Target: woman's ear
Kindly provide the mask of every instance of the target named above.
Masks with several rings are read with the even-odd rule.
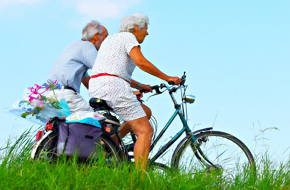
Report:
[[[138,25],[134,24],[133,30],[136,31],[138,29]]]

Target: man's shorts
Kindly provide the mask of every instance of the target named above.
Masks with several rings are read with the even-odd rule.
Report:
[[[53,91],[50,91],[46,96],[51,98],[55,98],[59,101],[62,99],[64,99],[67,103],[70,109],[70,111],[72,114],[80,111],[88,111],[92,112],[93,110],[87,101],[83,99],[81,95],[77,93],[72,90],[68,89],[57,89]]]

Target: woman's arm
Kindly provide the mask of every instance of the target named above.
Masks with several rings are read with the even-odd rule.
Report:
[[[169,76],[162,72],[155,66],[149,61],[144,57],[141,51],[139,46],[136,46],[131,49],[130,54],[129,54],[134,63],[142,70],[150,74],[168,82],[171,81],[175,83],[175,84],[179,84],[181,81],[182,80],[178,77],[173,77]]]
[[[131,80],[130,85],[131,87],[139,90],[143,90],[145,92],[151,92],[152,90],[152,88],[148,85],[147,85],[140,83],[139,82],[132,79]]]

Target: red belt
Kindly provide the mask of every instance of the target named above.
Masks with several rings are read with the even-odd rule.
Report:
[[[103,76],[111,76],[120,78],[124,80],[130,84],[130,81],[127,79],[118,75],[106,73],[101,73],[94,75],[90,76],[90,78],[95,78]]]

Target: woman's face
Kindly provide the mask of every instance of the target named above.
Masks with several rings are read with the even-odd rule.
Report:
[[[148,30],[148,26],[146,25],[142,28],[141,29],[138,25],[134,25],[134,31],[132,32],[135,36],[138,42],[141,44],[144,40],[147,35],[149,35],[148,31],[146,30]]]

